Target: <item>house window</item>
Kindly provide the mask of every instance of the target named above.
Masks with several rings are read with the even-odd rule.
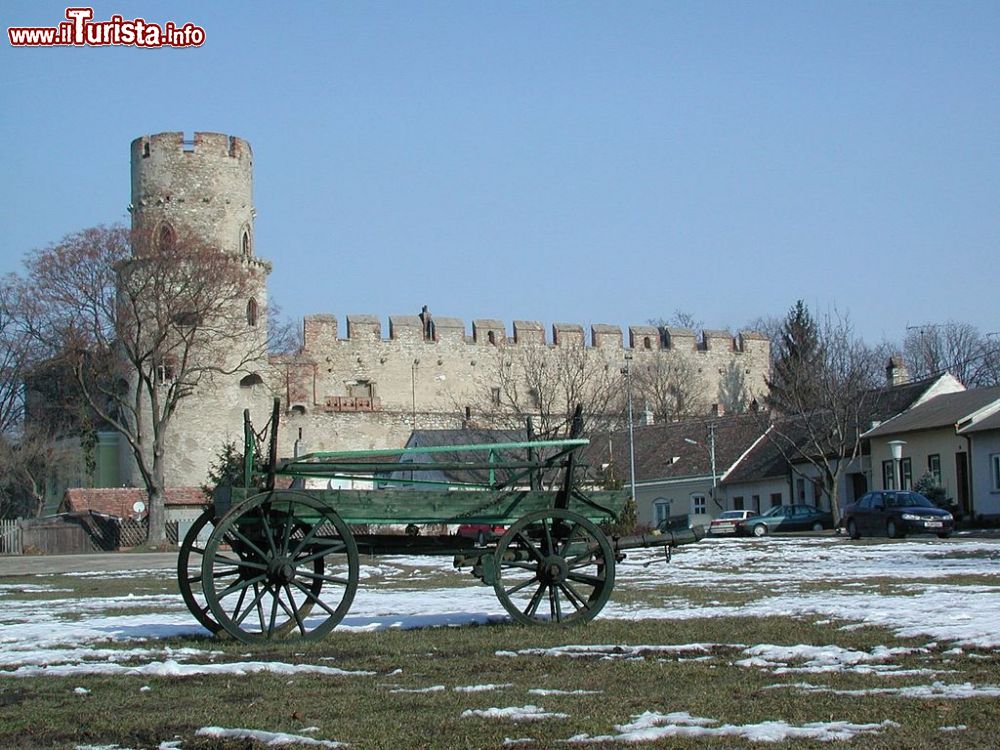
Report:
[[[888,490],[892,490],[896,489],[894,464],[893,460],[887,460],[882,462],[882,467],[883,489]]]
[[[760,496],[755,494],[751,496],[751,503],[752,507],[749,509],[755,512],[760,512],[761,508],[760,503]]]
[[[901,458],[900,466],[901,470],[901,489],[907,490],[912,488],[912,461],[910,457]]]
[[[500,405],[501,401],[501,393],[499,387],[491,387],[491,402],[495,405]]]
[[[655,526],[668,519],[670,514],[670,500],[661,498],[654,501],[653,506],[653,520]]]
[[[250,235],[248,230],[244,230],[242,234],[241,241],[241,247],[242,253],[245,258],[249,258],[251,254]]]
[[[990,461],[992,484],[992,491],[996,492],[1000,492],[1000,454],[991,454]]]
[[[941,465],[940,454],[932,454],[928,456],[928,471],[933,477],[936,485],[941,486]]]
[[[246,316],[248,326],[255,327],[258,325],[258,305],[255,299],[252,298],[247,301]]]
[[[733,510],[744,510],[744,496],[733,496]]]
[[[496,335],[494,331],[489,331],[487,335],[488,343],[495,346],[497,342],[496,339]]]
[[[770,497],[771,503],[771,507],[776,507],[781,506],[783,501],[782,493],[771,493]]]
[[[706,515],[706,498],[704,494],[696,493],[691,495],[692,501],[692,513],[695,515]]]
[[[805,479],[800,477],[796,479],[796,496],[799,503],[804,503],[806,499]]]
[[[644,337],[643,343],[644,349],[648,350],[652,348],[651,345],[651,341],[650,337],[646,336],[648,337]]]
[[[263,381],[260,375],[256,373],[251,373],[242,378],[239,382],[240,387],[247,388],[251,388],[257,385],[262,385]]]

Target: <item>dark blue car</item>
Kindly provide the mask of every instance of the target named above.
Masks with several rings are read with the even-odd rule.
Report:
[[[849,536],[855,540],[863,535],[899,538],[908,534],[933,533],[942,538],[948,537],[954,529],[954,518],[950,512],[938,507],[923,495],[910,491],[875,491],[868,493],[845,509],[842,522]]]

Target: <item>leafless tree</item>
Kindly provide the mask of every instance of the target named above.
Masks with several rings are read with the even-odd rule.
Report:
[[[886,352],[866,346],[855,334],[847,317],[832,314],[817,324],[800,301],[786,318],[779,344],[778,358],[769,384],[772,424],[767,436],[788,461],[803,463],[813,468],[830,500],[835,524],[840,520],[837,490],[849,466],[861,453],[861,436],[878,410],[883,391],[879,378]]]
[[[674,356],[671,351],[657,350],[633,365],[633,373],[636,401],[652,411],[657,421],[672,421],[683,417],[705,414],[708,410],[708,405],[696,367],[685,359]]]
[[[180,234],[154,236],[117,226],[86,229],[29,256],[15,303],[25,327],[53,360],[70,369],[89,408],[126,439],[149,496],[149,543],[158,544],[165,540],[164,471],[168,432],[180,402],[215,377],[247,370],[249,364],[265,354],[266,338],[249,330],[248,302],[256,290],[254,274],[245,262]]]
[[[538,434],[557,435],[566,432],[577,404],[583,405],[584,433],[604,429],[621,422],[624,405],[624,379],[620,368],[613,367],[600,353],[584,346],[548,347],[523,345],[501,346],[496,349],[488,387],[490,391],[482,396],[482,410],[491,426],[498,428],[523,428],[527,417],[531,416]]]
[[[741,414],[747,411],[752,398],[746,386],[746,380],[743,368],[737,362],[731,361],[720,379],[718,390],[718,401],[727,414]]]
[[[951,322],[921,326],[908,329],[903,345],[905,359],[912,377],[919,379],[949,372],[956,377],[968,388],[986,387],[1000,384],[1000,336],[981,333],[978,328],[968,323]]]

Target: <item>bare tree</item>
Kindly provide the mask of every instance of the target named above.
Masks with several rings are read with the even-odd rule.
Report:
[[[1000,384],[1000,338],[982,334],[979,329],[970,324],[951,321],[943,324],[933,324],[908,329],[904,342],[904,355],[912,377],[919,379],[949,372],[956,377],[968,388],[986,387]]]
[[[674,356],[672,351],[657,350],[632,366],[636,393],[635,399],[652,411],[657,421],[671,421],[684,417],[705,414],[708,408],[700,378],[694,365],[685,359]]]
[[[720,379],[718,390],[718,401],[727,414],[741,414],[747,411],[751,401],[751,397],[747,388],[744,370],[737,362],[731,361]]]
[[[554,435],[567,431],[577,403],[583,406],[584,428],[585,434],[620,423],[624,406],[624,379],[620,368],[615,368],[598,352],[583,346],[552,347],[519,345],[497,347],[487,392],[482,399],[484,413],[491,424],[498,428],[522,428],[530,415],[539,434]]]
[[[834,314],[817,324],[801,301],[788,313],[779,343],[779,353],[769,385],[773,422],[767,436],[789,462],[801,462],[813,468],[830,500],[835,524],[839,523],[840,513],[837,491],[849,465],[861,454],[861,436],[877,412],[882,391],[879,387],[880,366],[886,353],[867,346],[855,336],[849,320]]]
[[[179,404],[214,377],[243,371],[266,352],[266,335],[256,331],[257,306],[247,307],[257,288],[255,275],[245,262],[185,236],[140,234],[117,226],[86,229],[28,257],[15,308],[21,311],[25,327],[52,358],[70,369],[87,404],[99,417],[126,439],[149,496],[149,541],[154,544],[165,541],[164,472],[167,435]]]

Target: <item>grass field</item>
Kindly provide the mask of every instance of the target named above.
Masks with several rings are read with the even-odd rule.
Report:
[[[319,643],[284,642],[261,648],[207,637],[182,607],[170,571],[143,570],[140,555],[130,570],[113,574],[6,576],[0,585],[0,748],[224,748],[303,747],[406,748],[583,747],[748,747],[771,741],[790,748],[827,747],[835,740],[855,748],[996,748],[1000,715],[1000,543],[966,540],[851,543],[845,539],[711,540],[679,551],[669,566],[639,553],[621,565],[613,601],[597,621],[576,629],[510,625],[487,587],[477,586],[443,561],[406,558],[366,561],[362,589],[343,626]]]

